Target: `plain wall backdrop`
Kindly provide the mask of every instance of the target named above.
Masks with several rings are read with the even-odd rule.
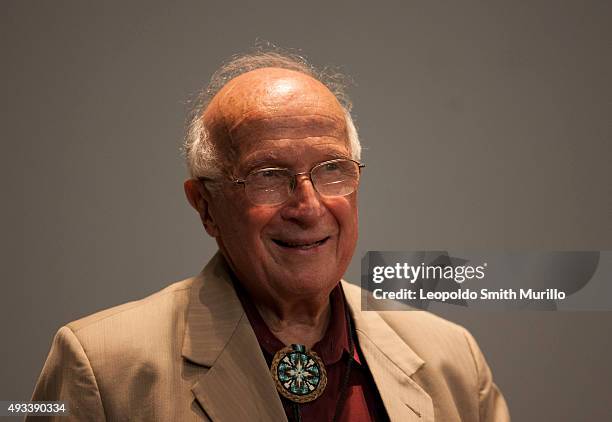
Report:
[[[609,1],[441,2],[332,2],[157,2],[3,1],[0,7],[2,176],[2,221],[0,400],[28,400],[56,330],[64,323],[113,305],[144,297],[166,285],[199,272],[216,249],[184,197],[182,183],[187,174],[179,151],[188,97],[203,86],[219,64],[233,54],[249,50],[258,38],[301,51],[317,65],[338,65],[356,81],[351,92],[366,165],[360,193],[360,242],[346,278],[358,283],[361,257],[368,250],[474,249],[492,251],[589,250],[612,249],[612,86],[612,5]],[[612,312],[458,312],[448,316],[469,328],[480,343],[516,421],[605,421],[612,416]]]

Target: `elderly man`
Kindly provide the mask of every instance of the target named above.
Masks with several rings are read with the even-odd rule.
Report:
[[[360,288],[340,281],[353,255],[358,235],[357,192],[362,170],[359,140],[349,112],[351,108],[339,85],[318,74],[300,58],[270,51],[236,58],[217,72],[197,103],[188,126],[186,149],[191,178],[184,183],[186,197],[199,215],[207,233],[216,239],[219,250],[199,276],[174,284],[145,299],[116,307],[71,323],[59,330],[33,395],[33,400],[65,400],[74,420],[263,421],[509,421],[504,399],[491,379],[491,373],[475,341],[466,330],[423,311],[378,313],[360,311]]]

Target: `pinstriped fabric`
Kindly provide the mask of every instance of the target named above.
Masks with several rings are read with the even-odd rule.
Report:
[[[231,284],[226,262],[218,252],[212,259],[206,267],[194,281],[194,287],[190,293],[188,312],[182,351],[183,356],[193,362],[206,366],[211,366],[224,348],[235,329],[244,312]]]
[[[265,421],[286,421],[286,417],[255,335],[235,293],[229,277],[229,270],[221,255],[217,254],[206,267],[192,289],[183,346],[183,356],[191,362],[210,367],[208,371],[200,376],[192,389],[197,400],[213,420],[226,421],[242,420]]]
[[[360,326],[369,333],[378,333],[375,343],[399,364],[404,367],[413,368],[414,361],[406,362],[406,356],[417,356],[425,362],[409,378],[430,397],[431,405],[418,399],[414,405],[408,405],[421,414],[422,420],[428,420],[425,415],[433,410],[433,420],[453,422],[478,421],[505,422],[510,421],[507,405],[497,386],[493,382],[491,372],[481,352],[472,336],[463,327],[421,310],[406,310],[385,312],[359,312],[362,316],[368,314],[369,323]],[[383,332],[409,346],[411,352],[407,355],[400,351],[402,346],[392,345],[390,340],[384,338]],[[352,298],[356,306],[359,293],[354,286]],[[426,408],[427,412],[423,413],[419,411],[419,406]],[[382,329],[381,325],[386,325],[388,329]]]
[[[268,368],[247,319],[243,319],[238,325],[235,333],[211,369],[199,379],[198,383],[192,388],[197,399],[213,420],[224,421],[286,421],[286,416],[277,392],[271,380]]]

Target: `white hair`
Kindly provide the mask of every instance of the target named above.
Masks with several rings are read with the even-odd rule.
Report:
[[[344,110],[348,139],[348,146],[352,159],[359,161],[361,156],[361,147],[357,131],[351,115],[352,105],[346,93],[347,77],[336,71],[331,71],[327,68],[319,70],[306,61],[303,57],[280,50],[275,47],[267,50],[260,49],[253,53],[235,56],[214,73],[207,87],[198,94],[193,103],[187,119],[183,148],[189,173],[192,178],[205,177],[211,179],[219,179],[222,175],[223,170],[220,166],[220,161],[219,153],[202,118],[204,111],[212,99],[228,81],[240,75],[259,68],[272,67],[288,69],[298,71],[312,77],[325,85],[335,96]]]

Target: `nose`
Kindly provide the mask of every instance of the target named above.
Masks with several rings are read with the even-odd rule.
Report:
[[[304,226],[309,226],[315,224],[325,212],[325,206],[321,201],[320,194],[316,191],[308,174],[296,174],[295,187],[289,200],[284,205],[281,211],[281,215],[284,219],[293,220]]]

